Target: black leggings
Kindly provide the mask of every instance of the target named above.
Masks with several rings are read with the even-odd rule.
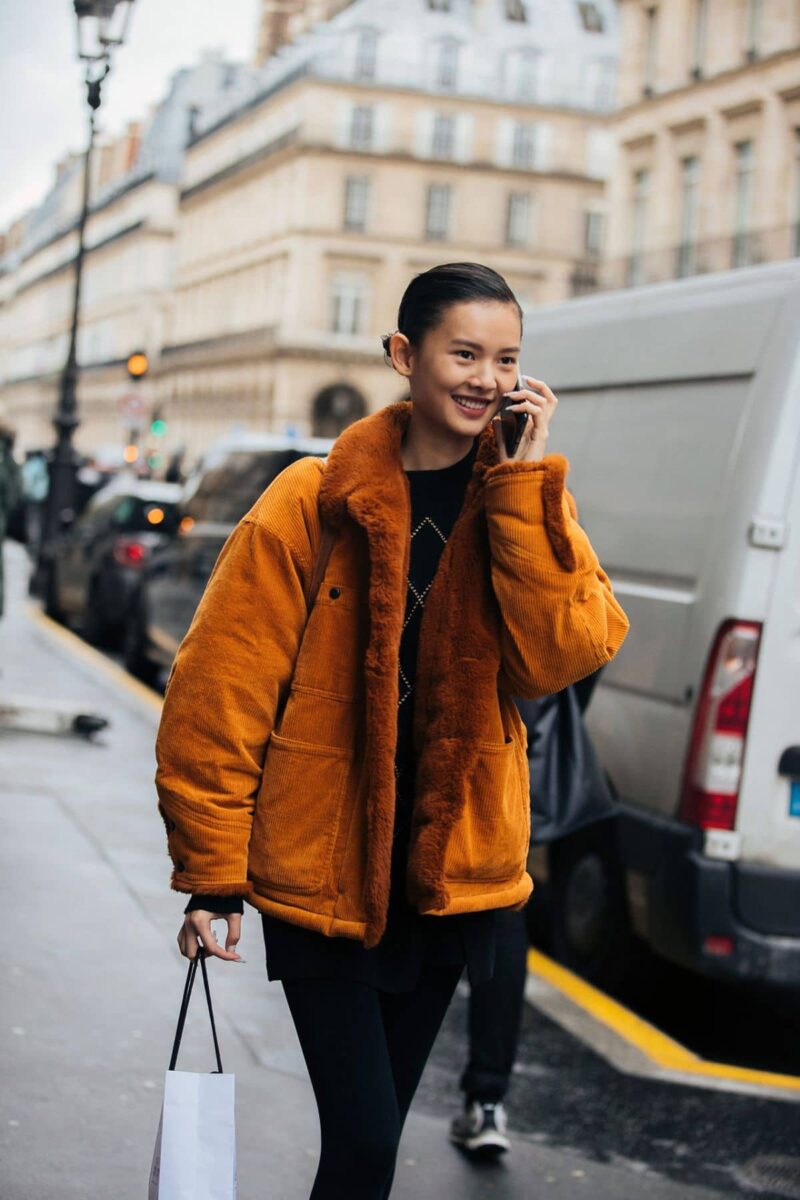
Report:
[[[284,981],[284,988],[317,1101],[321,1133],[321,1157],[310,1200],[385,1200],[390,1194],[401,1133],[410,1105],[461,972],[461,967],[426,967],[414,992],[390,994],[359,982],[332,979]]]

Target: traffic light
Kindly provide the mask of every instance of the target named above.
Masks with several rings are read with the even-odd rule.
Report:
[[[167,423],[163,416],[160,408],[155,408],[152,414],[150,426],[150,431],[153,436],[158,437],[163,437],[167,431]]]
[[[134,381],[140,381],[147,374],[149,367],[149,361],[145,352],[141,350],[136,350],[129,355],[126,365],[129,377]]]

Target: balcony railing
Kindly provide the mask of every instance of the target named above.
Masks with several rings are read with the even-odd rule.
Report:
[[[585,263],[579,265],[573,275],[573,294],[624,288],[742,267],[780,261],[800,256],[800,223],[779,228],[754,231],[723,237],[676,245],[618,259],[607,259],[598,265]]]

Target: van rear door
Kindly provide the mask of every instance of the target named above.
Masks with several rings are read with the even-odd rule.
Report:
[[[735,830],[741,835],[740,864],[796,871],[800,889],[800,352],[796,346],[796,331],[800,324],[797,302],[787,326],[795,331],[788,342],[794,362],[788,365],[785,382],[786,399],[778,428],[774,429],[773,447],[764,479],[760,505],[749,532],[751,544],[762,547],[763,571],[769,573],[769,594],[760,645]],[[800,935],[800,892],[796,899],[794,925],[783,932]],[[740,913],[749,925],[753,914]]]

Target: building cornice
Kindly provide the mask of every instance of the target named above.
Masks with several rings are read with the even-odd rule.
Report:
[[[9,388],[16,386],[23,386],[31,384],[56,383],[62,374],[63,366],[47,371],[25,376],[7,378],[4,382],[4,387]],[[96,362],[79,363],[79,371],[82,376],[106,370],[124,368],[127,361],[126,357]]]
[[[119,199],[156,178],[155,173],[151,172],[146,175],[132,180],[116,190],[99,204],[90,205],[88,221],[94,216],[108,208]],[[60,229],[43,242],[39,243],[19,258],[19,267],[37,254],[77,231],[79,224],[79,215],[73,221]]]
[[[653,111],[657,105],[668,103],[677,98],[709,92],[736,79],[767,71],[778,64],[800,58],[800,45],[751,61],[747,61],[710,76],[703,76],[696,80],[688,80],[684,85],[657,91],[630,104],[624,106],[609,114],[609,123],[612,127],[631,116]]]
[[[187,145],[187,153],[222,130],[251,114],[276,95],[303,81],[311,85],[338,91],[355,91],[378,98],[405,97],[412,96],[441,104],[443,108],[448,105],[458,107],[482,105],[492,108],[506,108],[542,116],[558,115],[605,125],[615,115],[614,110],[598,110],[567,105],[515,100],[510,97],[498,97],[417,87],[406,87],[396,84],[329,78],[315,73],[305,65],[263,90],[207,128],[197,133]]]
[[[326,143],[306,142],[301,139],[301,129],[295,128],[255,151],[182,191],[179,196],[181,204],[219,185],[238,180],[239,176],[268,159],[274,158],[284,151],[290,151],[292,157],[312,155],[353,159],[354,165],[362,166],[379,164],[412,165],[430,169],[489,173],[500,176],[507,175],[510,181],[518,184],[524,181],[539,182],[546,180],[581,184],[588,187],[603,187],[605,182],[601,177],[564,169],[542,169],[518,168],[508,164],[499,165],[486,160],[472,160],[462,161],[419,156],[407,151],[394,150],[389,152],[355,150],[350,147],[340,147]]]
[[[181,203],[223,182],[237,177],[259,163],[278,154],[282,151],[299,144],[299,129],[294,128],[249,154],[237,160],[213,174],[182,190],[179,197]]]
[[[305,362],[356,364],[379,364],[383,362],[383,351],[376,335],[374,350],[366,350],[346,340],[340,345],[336,345],[329,335],[316,344],[289,338],[278,340],[274,326],[192,342],[164,347],[154,373],[159,379],[175,371],[180,371],[238,364],[248,361],[272,361],[290,358],[300,358]]]
[[[74,268],[77,255],[73,255],[68,259],[63,261],[55,266],[20,285],[15,291],[14,295],[19,296],[46,281],[53,278],[61,273]],[[145,227],[145,220],[139,220],[110,235],[106,238],[85,248],[84,253],[84,259],[88,258],[95,253],[129,236]],[[163,231],[154,230],[159,236],[163,236]]]

